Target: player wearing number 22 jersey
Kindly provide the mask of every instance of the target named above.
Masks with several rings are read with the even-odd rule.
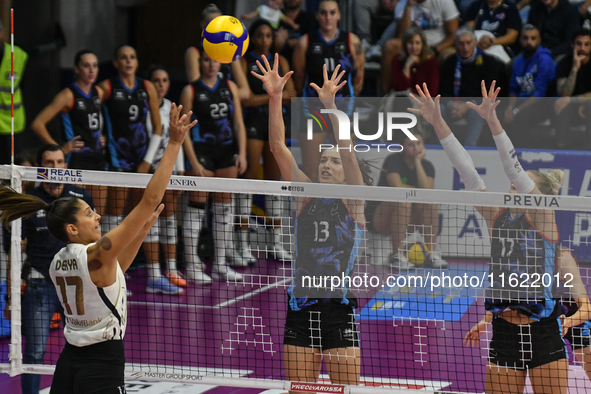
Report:
[[[129,172],[135,172],[145,155],[149,141],[146,125],[146,120],[149,109],[149,95],[145,80],[137,77],[135,85],[132,89],[127,88],[122,82],[119,75],[108,79],[108,88],[105,101],[105,117],[107,128],[111,169]]]

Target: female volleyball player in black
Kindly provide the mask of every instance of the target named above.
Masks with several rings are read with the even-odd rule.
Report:
[[[159,165],[146,188],[142,198],[121,224],[101,237],[100,217],[83,200],[72,197],[60,198],[49,204],[34,196],[20,194],[8,188],[0,188],[0,220],[5,223],[34,213],[39,210],[45,210],[47,226],[52,235],[68,244],[55,255],[50,268],[50,276],[65,312],[65,324],[64,333],[66,344],[58,360],[50,392],[56,394],[77,394],[108,393],[117,394],[125,392],[124,377],[125,358],[123,340],[127,324],[126,287],[124,273],[132,263],[142,242],[164,207],[161,202],[186,133],[196,122],[189,124],[190,113],[179,118],[180,109],[173,104],[170,121],[170,141]]]
[[[219,78],[220,63],[213,60],[205,52],[200,55],[201,77],[196,81],[183,89],[180,100],[186,111],[192,108],[194,116],[199,122],[187,137],[184,146],[186,156],[191,166],[189,175],[213,177],[235,178],[246,170],[246,137],[241,106],[236,85],[231,81]],[[228,265],[229,250],[233,248],[233,218],[231,193],[215,193],[213,206],[214,214],[214,238],[216,258],[212,271],[213,278],[233,281],[242,280],[242,275],[231,269]],[[184,228],[184,236],[187,254],[187,280],[199,283],[208,283],[212,280],[203,271],[203,265],[196,254],[198,237],[208,193],[191,192],[187,209],[188,219]]]
[[[136,76],[137,69],[139,65],[135,48],[124,44],[116,49],[113,63],[118,72],[117,75],[101,82],[99,86],[105,93],[103,100],[108,140],[108,147],[110,159],[110,170],[115,171],[148,173],[150,169],[154,155],[162,138],[162,132],[157,91],[153,83]],[[109,188],[109,195],[108,214],[103,217],[102,225],[105,232],[117,226],[122,221],[130,189],[126,188]],[[159,264],[148,264],[148,279],[146,291],[152,293],[179,294],[183,289],[171,284],[160,272]],[[146,126],[149,112],[154,130],[150,138]],[[136,188],[132,193],[134,201],[137,201],[139,192]]]
[[[343,79],[349,82],[336,93],[336,97],[344,97],[351,98],[360,93],[363,85],[365,59],[359,38],[355,34],[338,29],[338,22],[341,16],[337,0],[319,0],[315,16],[319,25],[319,30],[303,35],[295,46],[293,57],[294,83],[298,96],[307,97],[317,97],[316,91],[310,87],[309,83],[321,84],[323,80],[322,65],[326,65],[329,76],[333,75],[338,64],[345,73]],[[299,139],[302,150],[303,172],[315,181],[317,176],[317,167],[320,157],[318,146],[326,141],[328,132],[314,129],[313,139],[308,140],[306,134],[300,133]],[[354,102],[350,98],[347,114],[352,114]]]
[[[242,101],[247,140],[247,154],[248,168],[246,172],[246,179],[257,179],[259,175],[261,156],[264,160],[264,180],[279,180],[281,175],[275,159],[271,153],[269,143],[269,117],[268,112],[269,97],[261,81],[249,72],[259,70],[256,62],[265,57],[272,66],[275,58],[270,54],[273,46],[273,29],[268,21],[260,19],[252,24],[249,31],[250,45],[248,52],[240,59],[244,71],[252,94],[250,98]],[[268,218],[271,223],[271,231],[273,235],[273,246],[268,250],[270,257],[282,261],[291,260],[292,256],[282,245],[281,239],[282,235],[281,220],[283,199],[279,196],[265,196],[265,206]],[[243,258],[252,261],[252,257],[247,242],[248,229],[244,228],[251,210],[252,200],[251,195],[242,195],[239,199],[239,213],[241,220],[240,242]],[[295,95],[293,83],[290,78],[284,88],[283,104],[288,106]],[[290,69],[288,61],[280,55],[280,74],[285,75]]]
[[[561,308],[553,292],[556,286],[555,282],[558,234],[554,211],[538,209],[475,207],[486,220],[491,238],[491,261],[489,267],[494,282],[486,289],[485,316],[465,337],[466,343],[478,339],[488,323],[492,323],[493,336],[491,340],[485,386],[486,393],[522,392],[528,372],[535,393],[566,393],[568,368],[567,354],[561,332],[570,325],[577,325],[590,318],[581,312],[576,318],[564,319]],[[483,102],[478,106],[472,103],[467,104],[486,120],[492,132],[504,170],[512,183],[510,193],[552,195],[557,193],[562,180],[562,170],[553,170],[546,174],[535,171],[524,171],[516,156],[513,146],[503,129],[496,115],[497,98],[500,88],[495,90],[494,81],[488,93],[483,80],[482,85]],[[458,172],[467,189],[471,191],[487,191],[484,183],[478,174],[469,155],[455,137],[441,116],[438,96],[433,100],[424,84],[422,89],[417,86],[417,90],[422,100],[410,95],[421,108],[408,110],[420,114],[434,127],[442,146]],[[526,273],[529,278],[526,289],[510,286],[507,279],[501,289],[501,276],[519,275]],[[534,278],[548,273],[553,281],[552,286],[532,287]],[[525,280],[520,275],[519,284]]]
[[[344,286],[332,292],[327,289],[313,289],[302,286],[301,276],[348,275],[352,271],[365,224],[364,201],[339,199],[309,198],[298,197],[296,201],[296,256],[292,276],[293,280],[288,290],[288,308],[284,336],[284,358],[287,380],[313,382],[318,378],[324,356],[327,370],[333,383],[357,385],[359,381],[360,371],[360,350],[354,316],[357,303],[356,297]],[[279,72],[279,57],[276,53],[273,68],[264,57],[264,66],[258,62],[262,75],[251,72],[262,81],[269,96],[269,144],[285,181],[310,182],[309,178],[300,169],[286,145],[282,109],[282,99],[284,87],[292,72],[287,73],[282,77]],[[330,149],[323,152],[317,168],[319,183],[363,185],[368,176],[362,172],[353,151]],[[347,81],[339,82],[345,73],[339,73],[339,65],[329,80],[325,64],[322,89],[316,83],[311,84],[326,108],[336,109],[334,99],[337,92]],[[336,125],[338,120],[331,114],[331,122]],[[310,329],[311,324],[319,328],[319,332]],[[341,147],[348,143],[338,142]]]
[[[31,125],[32,129],[45,144],[57,144],[48,131],[46,126],[56,115],[61,114],[63,138],[67,142],[62,146],[68,164],[68,168],[90,170],[106,170],[106,136],[103,129],[101,101],[104,95],[103,91],[94,84],[98,75],[98,58],[91,50],[81,50],[75,54],[74,63],[75,81],[57,94],[51,103],[40,112]],[[107,200],[107,187],[95,185],[89,185],[88,188],[96,205],[97,213],[103,215]]]

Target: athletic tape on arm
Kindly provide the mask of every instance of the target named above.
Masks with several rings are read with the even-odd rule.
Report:
[[[493,135],[494,140],[505,172],[519,193],[526,194],[531,192],[535,186],[535,182],[530,178],[522,167],[517,157],[514,147],[507,134],[504,132],[498,135]]]
[[[483,180],[477,172],[472,159],[466,150],[452,133],[448,136],[440,141],[443,148],[455,168],[458,172],[465,186],[467,191],[483,191],[486,187]]]

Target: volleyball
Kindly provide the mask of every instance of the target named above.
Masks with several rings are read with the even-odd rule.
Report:
[[[203,47],[206,53],[214,60],[221,63],[230,63],[242,57],[248,48],[249,40],[247,29],[240,20],[232,16],[224,15],[215,18],[208,23],[203,31]]]
[[[424,264],[427,259],[428,255],[428,249],[424,243],[420,242],[416,242],[409,245],[407,251],[407,257],[410,262],[415,265],[420,265]]]

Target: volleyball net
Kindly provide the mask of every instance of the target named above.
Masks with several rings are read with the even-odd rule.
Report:
[[[562,195],[546,196],[398,188],[172,176],[168,186],[175,197],[173,231],[163,220],[126,274],[129,294],[127,329],[125,337],[127,382],[161,381],[301,391],[367,393],[382,392],[483,392],[492,339],[491,325],[486,326],[476,347],[465,346],[464,337],[484,317],[486,296],[521,301],[534,298],[564,299],[566,313],[576,304],[568,294],[568,285],[589,282],[591,206],[586,198]],[[130,193],[107,193],[109,201],[95,201],[96,208],[103,211],[103,226],[111,204],[118,201],[127,211],[137,203],[136,194],[147,184],[151,175],[12,166],[0,167],[0,177],[18,190],[30,182],[42,184],[67,184],[93,191],[100,188],[129,188]],[[501,239],[502,256],[512,256],[519,249],[525,259],[503,261],[517,269],[507,269],[500,295],[486,292],[504,271],[491,269],[491,240],[486,222],[473,206],[518,210],[553,211],[560,234],[559,248],[551,247],[530,231],[492,235]],[[24,345],[35,338],[25,329],[28,305],[21,303],[21,283],[12,281],[12,337],[0,339],[0,372],[51,374],[64,344],[62,323],[48,333],[45,356],[39,365],[22,359]],[[512,367],[531,369],[543,338],[558,329],[558,321],[540,335],[535,324],[523,324],[498,340],[517,351]],[[566,342],[568,386],[572,390],[589,390],[591,384],[585,372],[589,368],[589,331],[584,328],[574,331]],[[176,249],[176,268],[188,282],[181,294],[164,294],[148,289],[150,262],[155,260],[164,276],[171,261],[171,249]],[[288,354],[283,344],[295,341],[312,354],[324,354],[323,364],[318,357]],[[579,260],[569,265],[555,258],[553,268],[539,259],[570,251]],[[19,278],[27,257],[13,252],[11,277]],[[285,328],[288,308],[299,309],[297,326]],[[12,246],[20,247],[20,221],[12,224]],[[342,353],[335,349],[352,342],[360,350]],[[40,283],[28,274],[26,287]],[[222,193],[232,193],[232,199],[220,202]],[[209,199],[196,193],[211,192]],[[219,270],[220,263],[233,271]],[[576,343],[574,354],[569,340]]]

